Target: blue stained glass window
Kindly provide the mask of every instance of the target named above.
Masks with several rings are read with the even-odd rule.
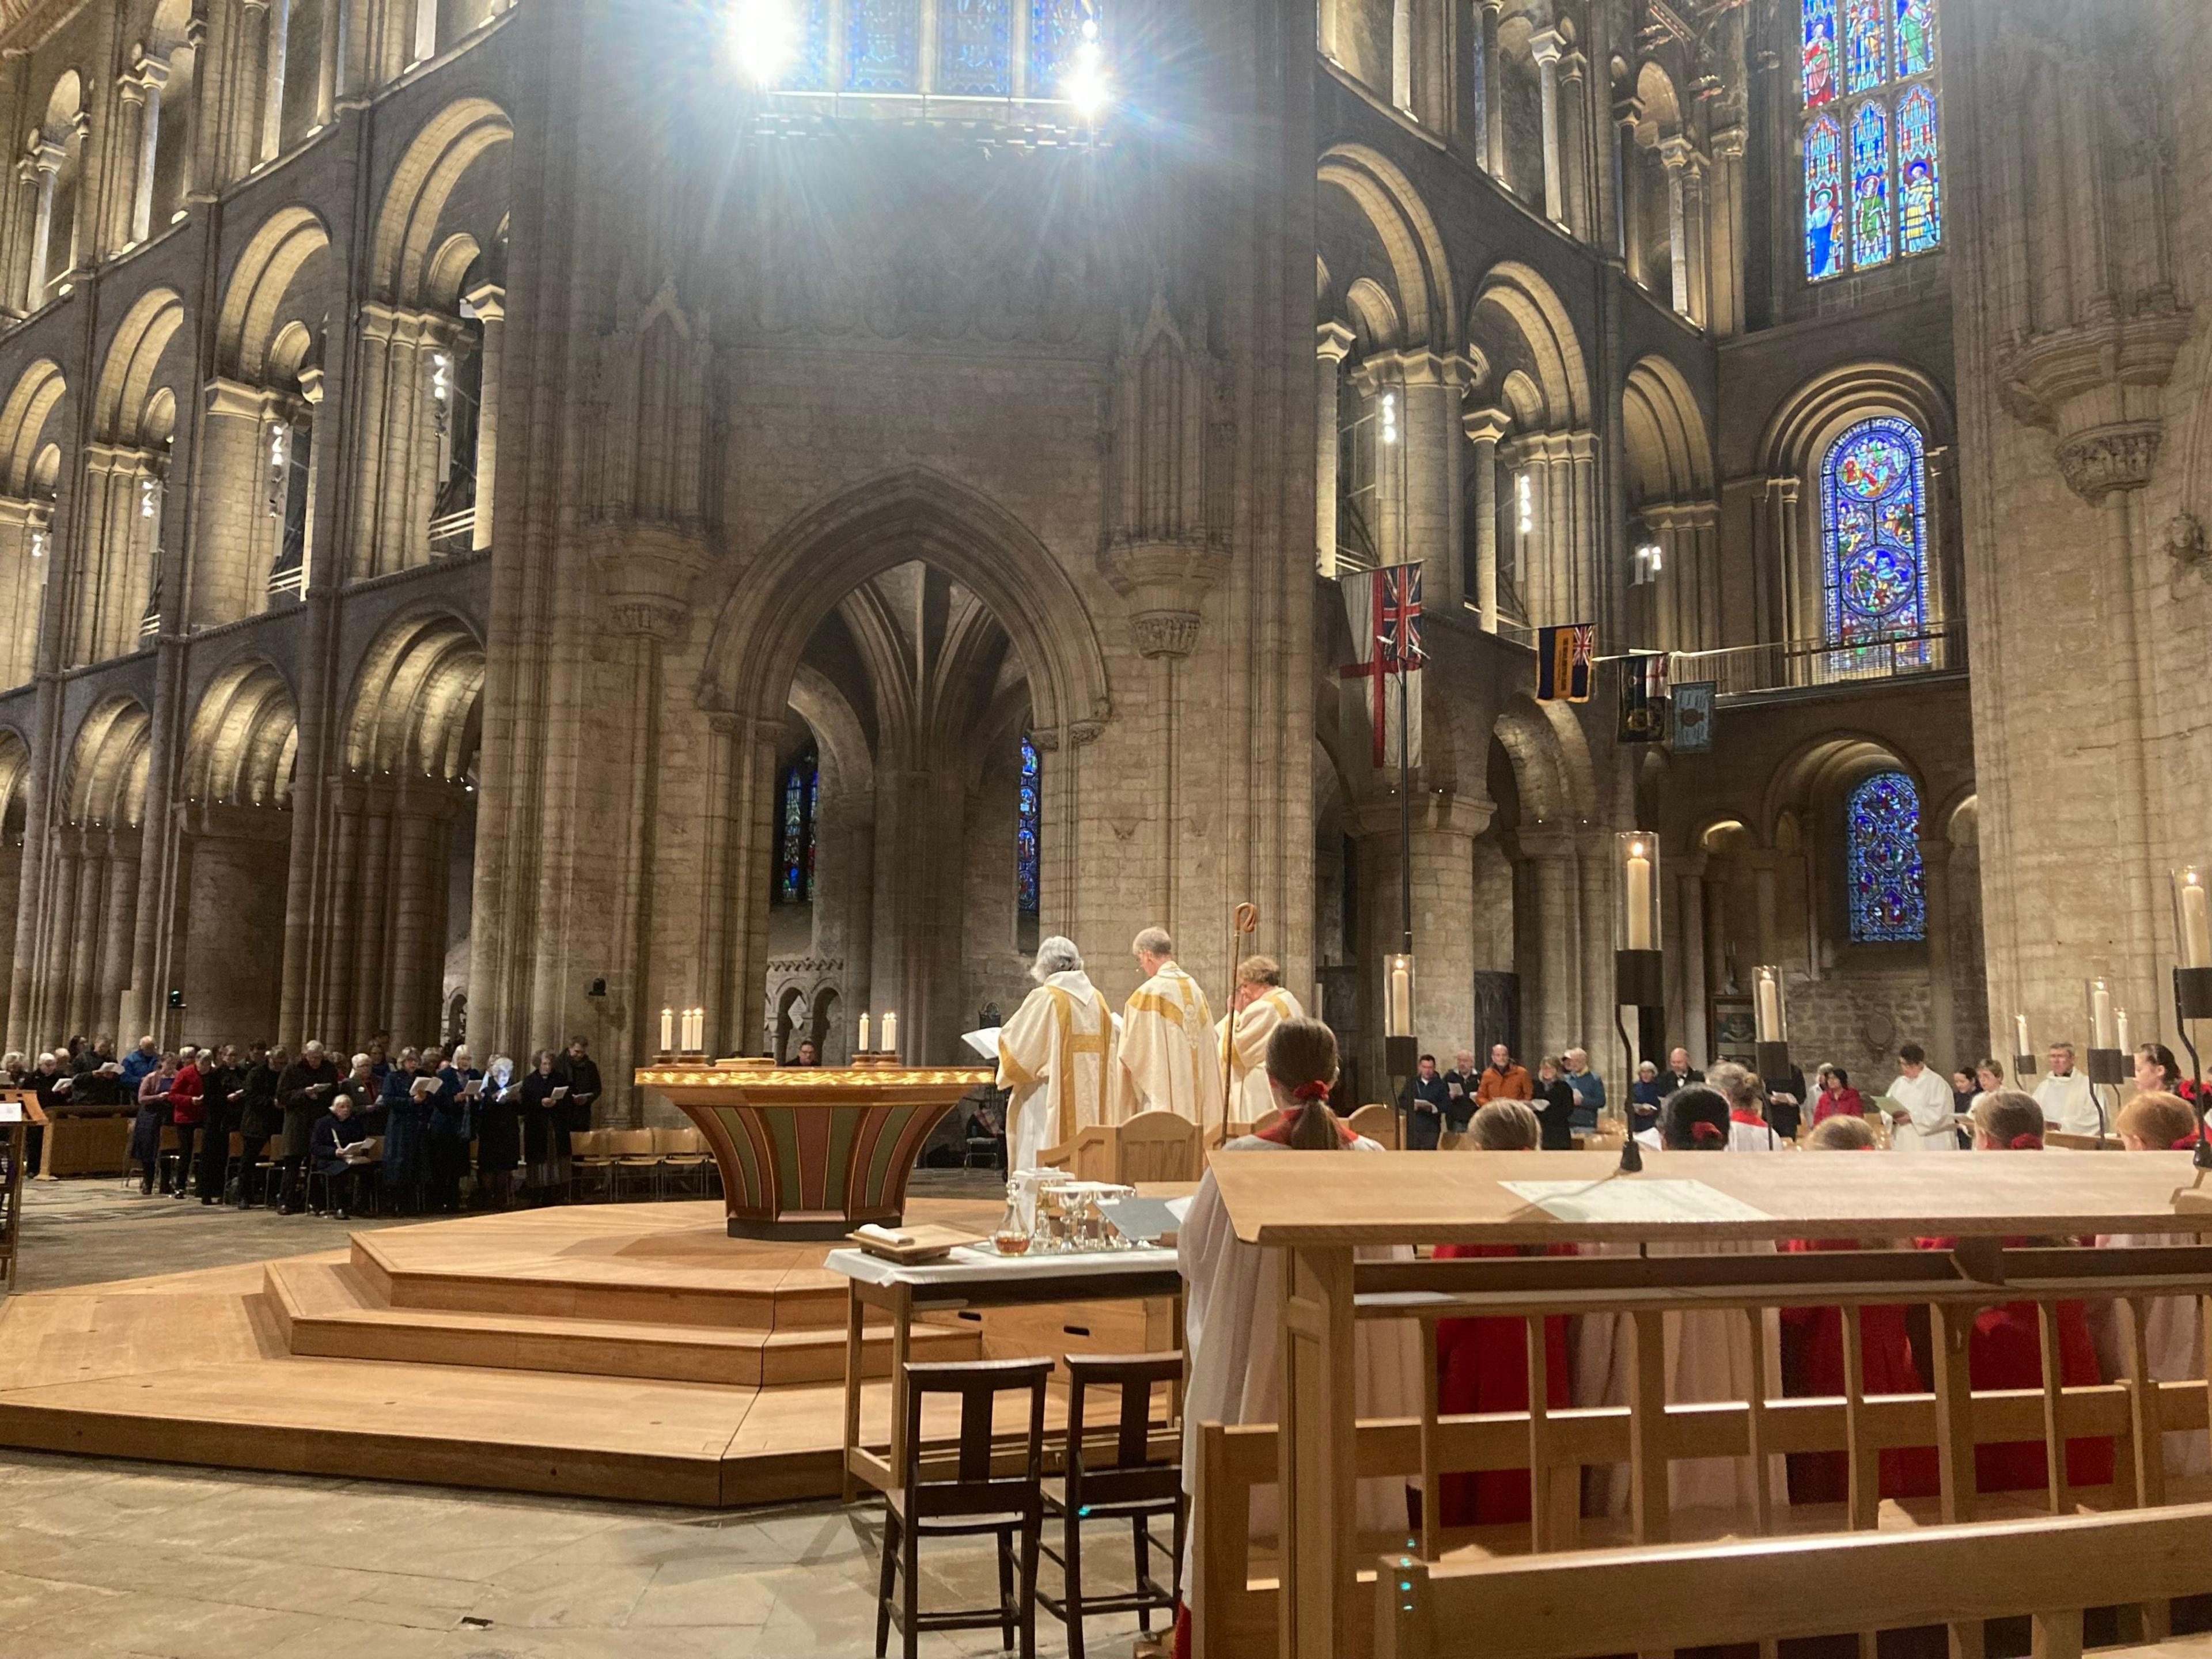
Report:
[[[1929,73],[1934,67],[1936,57],[1934,0],[1896,0],[1896,74],[1902,78]]]
[[[1088,27],[1100,25],[1098,0],[1026,0],[1030,7],[1030,35],[1028,92],[1032,98],[1057,98]]]
[[[1814,282],[1841,272],[1846,237],[1843,199],[1842,135],[1834,117],[1824,114],[1816,118],[1805,131],[1806,221],[1805,235],[1808,277]]]
[[[1921,85],[1908,91],[1898,106],[1899,222],[1900,251],[1908,256],[1941,246],[1942,225],[1937,100],[1935,92]]]
[[[1886,415],[1862,421],[1847,430],[1830,449],[1820,477],[1824,533],[1824,607],[1826,642],[1838,646],[1926,632],[1929,617],[1925,524],[1925,447],[1921,434],[1908,420]],[[1884,646],[1871,654],[1883,665],[1905,660],[1925,643]],[[1831,665],[1848,671],[1855,653],[1839,652]]]
[[[1909,942],[1925,939],[1927,922],[1923,865],[1919,844],[1920,806],[1916,787],[1906,775],[1893,771],[1872,775],[1850,793],[1846,807],[1847,878],[1852,940],[1860,943]]]
[[[1847,35],[1847,90],[1853,94],[1871,90],[1888,78],[1887,60],[1888,30],[1884,15],[1884,0],[1846,0],[1845,22]]]
[[[857,92],[906,93],[920,90],[921,0],[849,0],[847,10],[847,89]]]
[[[982,96],[1006,96],[1011,94],[1010,0],[939,0],[937,90],[946,94]]]
[[[1804,0],[1802,13],[1802,83],[1805,107],[1812,109],[1832,101],[1837,95],[1836,72],[1836,0]]]
[[[818,763],[811,751],[788,767],[784,775],[777,838],[776,899],[781,902],[810,902],[814,896],[816,848],[816,809],[818,784]]]
[[[1036,915],[1040,910],[1041,767],[1039,753],[1030,736],[1024,734],[1021,744],[1017,851],[1018,909],[1023,915]]]
[[[1852,191],[1851,213],[1851,251],[1854,267],[1862,269],[1888,262],[1893,251],[1889,190],[1889,126],[1887,109],[1879,101],[1870,100],[1860,106],[1852,117],[1850,131]]]
[[[794,15],[795,29],[789,65],[776,84],[781,90],[818,92],[830,90],[829,10],[830,0],[787,0]]]

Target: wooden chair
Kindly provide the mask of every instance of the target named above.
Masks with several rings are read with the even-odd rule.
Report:
[[[603,1130],[603,1147],[611,1158],[611,1196],[618,1201],[624,1196],[625,1189],[633,1194],[640,1192],[649,1197],[655,1194],[660,1177],[660,1161],[654,1140],[654,1132],[649,1129]]]
[[[1171,1111],[1149,1110],[1137,1114],[1118,1126],[1112,1174],[1107,1178],[1120,1183],[1198,1182],[1204,1173],[1203,1138],[1200,1127]]]
[[[1037,1564],[1042,1520],[1042,1474],[1046,1388],[1054,1367],[1050,1358],[908,1364],[907,1418],[898,1487],[886,1494],[875,1653],[884,1659],[892,1624],[902,1632],[904,1659],[917,1659],[919,1635],[924,1631],[999,1628],[1005,1646],[1013,1647],[1018,1630],[1022,1659],[1034,1659]],[[922,1537],[974,1536],[993,1534],[997,1545],[1000,1593],[997,1607],[923,1613],[919,1606],[919,1545]],[[957,1456],[951,1478],[923,1479],[922,1414],[927,1397],[957,1395],[962,1407]],[[1018,1474],[1000,1475],[994,1472],[993,1426],[995,1404],[1002,1394],[1028,1394],[1029,1413]],[[1018,1569],[1012,1552],[1018,1537],[1021,1554]]]
[[[1118,1164],[1118,1132],[1113,1126],[1096,1125],[1079,1129],[1070,1141],[1039,1152],[1038,1167],[1062,1170],[1079,1181],[1114,1182]]]
[[[1387,1149],[1400,1149],[1399,1120],[1394,1109],[1387,1104],[1370,1103],[1358,1108],[1346,1121],[1353,1133],[1373,1140]]]
[[[587,1186],[597,1185],[605,1197],[613,1197],[614,1170],[613,1157],[606,1143],[611,1131],[582,1130],[573,1133],[570,1146],[571,1158],[569,1184],[571,1202],[584,1197]]]
[[[1085,1659],[1084,1620],[1087,1616],[1136,1611],[1141,1629],[1148,1632],[1155,1608],[1172,1616],[1178,1595],[1185,1525],[1179,1455],[1156,1462],[1152,1455],[1152,1397],[1155,1388],[1175,1386],[1182,1377],[1182,1355],[1176,1352],[1131,1357],[1066,1355],[1062,1359],[1069,1378],[1065,1476],[1044,1488],[1045,1513],[1063,1523],[1062,1551],[1043,1546],[1043,1553],[1062,1568],[1063,1595],[1057,1601],[1040,1592],[1036,1599],[1066,1625],[1068,1659]],[[1103,1596],[1086,1596],[1082,1590],[1082,1527],[1085,1521],[1127,1521],[1133,1530],[1134,1589]],[[1119,1393],[1119,1414],[1110,1449],[1086,1436],[1085,1395],[1091,1390],[1111,1388]],[[1170,1582],[1164,1586],[1151,1577],[1151,1553],[1160,1547],[1150,1530],[1153,1517],[1165,1516],[1172,1523]]]
[[[680,1192],[685,1195],[708,1196],[707,1174],[714,1164],[707,1151],[703,1135],[696,1127],[659,1128],[651,1132],[660,1167],[662,1195],[666,1196]]]

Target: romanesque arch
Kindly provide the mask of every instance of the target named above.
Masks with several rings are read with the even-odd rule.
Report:
[[[1372,225],[1390,259],[1405,326],[1405,343],[1441,351],[1449,346],[1443,336],[1446,320],[1456,314],[1450,266],[1440,231],[1412,181],[1389,159],[1363,145],[1339,145],[1324,153],[1318,169],[1317,183],[1345,191]]]
[[[1623,428],[1627,458],[1637,597],[1645,601],[1632,611],[1638,641],[1675,651],[1693,651],[1714,642],[1706,635],[1720,604],[1718,512],[1712,454],[1704,416],[1685,377],[1672,362],[1654,355],[1632,364],[1623,391]]]
[[[1612,939],[1611,836],[1590,826],[1601,820],[1599,781],[1586,737],[1571,710],[1520,694],[1509,702],[1496,720],[1488,787],[1499,807],[1491,831],[1477,842],[1479,898],[1511,918],[1510,963],[1518,970],[1521,1039],[1528,1054],[1556,1053],[1577,1044],[1601,1053],[1610,1048],[1610,1011],[1601,1006],[1591,988],[1609,983]]]
[[[176,292],[162,287],[139,296],[118,324],[93,392],[94,442],[85,458],[85,507],[80,558],[72,582],[66,626],[70,663],[90,664],[129,653],[159,624],[159,554],[163,544],[163,515],[180,391],[189,395],[191,340],[181,332],[185,310]]]
[[[142,832],[150,760],[151,720],[143,704],[120,696],[102,701],[88,713],[71,738],[56,825],[47,842],[35,960],[43,965],[33,983],[27,1026],[33,1041],[53,1042],[70,1034],[113,1033],[131,976]]]
[[[60,471],[60,442],[70,429],[64,403],[69,389],[59,366],[43,359],[24,370],[0,408],[0,688],[27,683],[35,667],[45,586],[52,556],[52,527]]]

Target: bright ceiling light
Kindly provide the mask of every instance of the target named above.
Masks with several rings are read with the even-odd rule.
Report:
[[[1083,39],[1076,49],[1061,86],[1062,94],[1083,119],[1092,122],[1104,111],[1111,99],[1111,82],[1105,68],[1096,18],[1086,20],[1083,27]]]
[[[740,71],[758,87],[769,88],[783,76],[799,46],[799,33],[791,0],[734,0],[728,21],[728,41]]]

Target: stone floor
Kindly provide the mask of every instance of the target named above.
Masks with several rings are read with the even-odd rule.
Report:
[[[9,1659],[859,1659],[873,1652],[874,1589],[880,1505],[818,1504],[727,1514],[0,1452],[0,1654]],[[344,1237],[339,1224],[137,1197],[104,1180],[37,1186],[27,1203],[22,1291],[122,1279],[329,1249]],[[978,1605],[996,1597],[990,1547],[950,1543],[924,1551],[924,1606]],[[1000,1652],[995,1632],[925,1636],[920,1651],[944,1659]],[[1136,1620],[1126,1616],[1089,1622],[1089,1651],[1121,1659],[1132,1649]],[[1126,1546],[1102,1528],[1091,1572],[1109,1589],[1126,1583]],[[932,1193],[988,1193],[990,1177],[930,1171]],[[1040,1613],[1039,1653],[1066,1652],[1058,1622]]]

